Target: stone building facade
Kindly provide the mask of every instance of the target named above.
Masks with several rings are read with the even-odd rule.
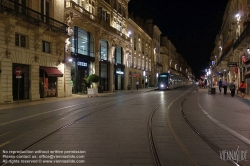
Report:
[[[131,50],[128,56],[128,61],[127,68],[129,76],[129,84],[134,90],[137,80],[139,83],[139,87],[142,88],[150,84],[151,78],[153,52],[152,45],[152,39],[149,35],[148,29],[147,28],[143,20],[139,18],[134,18],[131,14],[128,19],[128,30],[130,38],[130,44]]]
[[[88,85],[86,78],[91,74],[96,74],[101,78],[97,87],[105,91],[123,90],[134,87],[136,81],[140,82],[140,88],[147,86],[156,86],[157,82],[157,74],[166,70],[177,73],[180,64],[182,60],[177,58],[176,50],[173,44],[169,40],[163,55],[161,52],[161,31],[153,22],[153,20],[141,20],[139,21],[129,17],[128,10],[128,6],[129,0],[41,0],[34,1],[32,0],[22,0],[16,1],[0,0],[0,51],[0,103],[11,102],[19,100],[36,100],[47,97],[61,97],[70,96],[73,94],[86,93]]]
[[[71,79],[73,83],[72,93],[84,93],[86,90],[86,86],[84,80],[89,74],[96,74],[100,76],[99,86],[103,88],[104,91],[124,90],[128,83],[128,75],[125,70],[125,67],[130,47],[130,41],[127,35],[128,2],[127,0],[120,1],[112,0],[107,0],[103,1],[99,0],[83,1],[76,1],[72,0],[70,1],[66,1],[65,12],[67,23],[71,32],[71,36],[67,39],[69,42],[69,46],[66,63],[68,67],[71,67]]]
[[[239,86],[241,81],[245,81],[247,84],[247,93],[250,93],[250,49],[249,51],[250,45],[249,35],[250,23],[250,2],[247,0],[229,0],[223,16],[222,24],[220,32],[217,35],[215,39],[215,45],[211,55],[211,65],[213,81],[216,83],[221,79],[223,80],[226,79],[231,82],[233,80],[237,81],[236,82]]]
[[[0,15],[0,66],[0,103],[11,102],[17,100],[36,100],[45,97],[55,96],[60,97],[65,96],[65,84],[64,65],[62,64],[64,57],[64,53],[65,39],[67,35],[66,30],[66,24],[64,24],[64,16],[59,13],[64,13],[64,3],[59,0],[41,0],[39,4],[35,1],[14,1],[2,0],[0,4],[1,8]]]

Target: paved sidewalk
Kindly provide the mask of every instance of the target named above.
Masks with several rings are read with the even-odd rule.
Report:
[[[245,151],[250,152],[250,100],[247,95],[245,99],[237,96],[231,97],[231,94],[224,95],[224,93],[218,93],[218,91],[214,94],[208,93],[208,89],[203,89],[198,89],[198,93],[194,91],[187,98],[184,103],[184,107],[183,107],[185,115],[189,120],[192,125],[196,128],[201,135],[203,135],[222,150],[231,151]],[[246,155],[246,160],[242,161],[245,165],[250,165],[250,156],[248,152]],[[201,151],[204,148],[198,147],[202,149],[196,149],[193,153]],[[217,154],[215,157],[220,160],[220,154]],[[225,160],[223,164],[227,164]],[[218,163],[213,165],[219,165]]]
[[[224,94],[224,89],[222,88],[220,93],[219,91],[219,87],[217,86],[212,87],[215,88],[216,92],[216,94]],[[236,91],[235,93],[235,97],[236,96],[243,98],[241,95],[241,92],[240,91]],[[249,99],[250,99],[250,95],[246,93],[245,92],[244,98]],[[208,92],[208,88],[199,88],[197,89],[203,90],[207,90]],[[231,95],[229,94],[231,93],[229,89],[227,89],[227,94]]]
[[[213,118],[209,120],[216,120],[221,124],[227,127],[226,130],[231,133],[233,133],[242,140],[247,139],[246,141],[250,144],[250,110],[250,96],[246,94],[244,98],[242,98],[240,94],[237,94],[233,97],[232,98],[229,90],[225,96],[223,92],[219,93],[216,90],[216,94],[209,94],[207,93],[207,89],[199,89],[199,103],[203,110],[206,115],[206,113]]]
[[[9,103],[0,103],[0,110],[5,109],[20,107],[32,105],[36,105],[46,103],[56,102],[58,101],[71,100],[81,98],[88,98],[88,95],[86,94],[72,94],[72,96],[62,97],[54,97],[42,98],[38,100],[33,101],[27,100],[19,100],[19,104],[18,105],[18,101],[14,101]],[[114,92],[109,91],[105,91],[102,93],[98,93],[99,98],[100,97],[102,96],[115,95],[119,94],[136,93],[142,93],[156,89],[154,87],[150,87],[148,88],[142,88],[138,90],[117,90]]]

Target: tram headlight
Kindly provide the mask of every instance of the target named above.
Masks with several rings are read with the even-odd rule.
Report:
[[[164,85],[162,84],[159,86],[164,87]]]

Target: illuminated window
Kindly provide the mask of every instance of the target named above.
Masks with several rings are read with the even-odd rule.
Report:
[[[132,56],[130,54],[128,57],[128,67],[132,67]]]
[[[142,70],[144,70],[144,58],[142,58],[141,67],[142,65]]]
[[[77,27],[73,27],[73,32],[74,32],[71,38],[71,52],[74,53],[93,57],[94,55],[94,43],[93,36],[88,32],[82,29]]]
[[[123,63],[122,59],[123,61],[123,48],[119,46],[116,46],[115,53],[115,63],[122,64]]]
[[[134,57],[134,68],[136,68],[136,57]]]
[[[102,39],[101,38],[100,47],[100,59],[104,60],[108,60],[108,42],[106,40]]]

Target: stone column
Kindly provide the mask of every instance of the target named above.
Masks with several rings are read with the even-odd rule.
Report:
[[[12,62],[10,58],[4,58],[1,60],[0,67],[1,71],[0,80],[0,91],[1,89],[0,98],[0,102],[2,103],[7,102],[11,102],[13,101],[12,88]]]
[[[39,70],[39,63],[37,62],[33,62],[30,67],[30,100],[38,100],[40,99],[39,84],[40,86]]]
[[[110,52],[109,57],[110,57],[109,59],[111,63],[110,64],[110,90],[113,91],[115,90],[115,82],[114,78],[115,80],[114,71],[114,60],[115,56],[114,58],[114,53],[116,45],[115,42],[116,41],[114,38],[110,44],[109,49],[109,54]]]
[[[65,65],[64,74],[65,91],[65,96],[71,96],[72,94],[72,90],[71,75],[71,64],[66,62],[64,65]]]
[[[63,77],[58,77],[57,82],[57,97],[64,97],[65,95],[64,80],[65,75],[64,73]],[[63,74],[64,72],[64,63],[63,65],[62,63],[58,65],[58,70],[60,70]]]

